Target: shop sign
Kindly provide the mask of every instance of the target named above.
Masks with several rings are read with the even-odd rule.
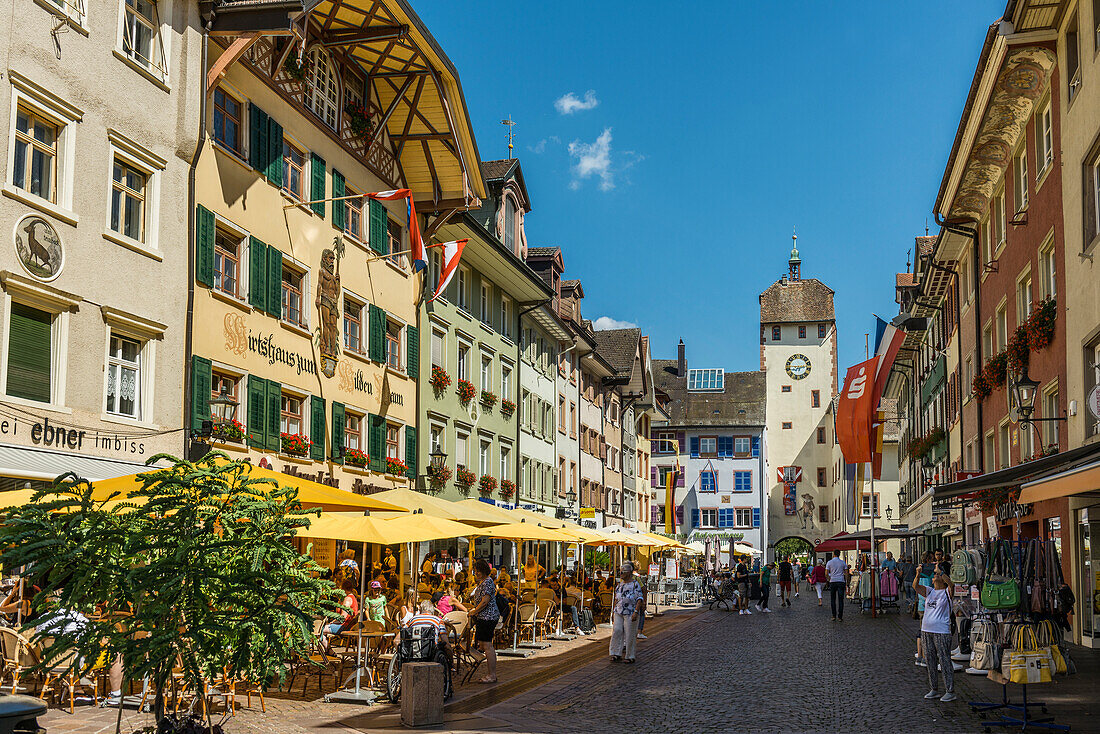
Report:
[[[295,369],[298,375],[305,374],[317,374],[316,365],[311,354],[304,354],[285,347],[276,341],[274,333],[265,334],[261,331],[254,332],[251,328],[246,327],[243,315],[236,313],[227,313],[223,320],[223,333],[226,350],[241,357],[247,351],[257,355],[272,365],[278,363]]]
[[[299,467],[291,464],[283,465],[282,473],[298,478],[316,482],[323,485],[335,488],[339,488],[339,480],[331,474],[328,474],[323,470],[313,473],[305,472],[300,471]]]
[[[1100,420],[1100,384],[1097,384],[1091,391],[1088,396],[1087,401],[1088,409],[1096,419]]]
[[[1032,504],[1020,504],[1013,502],[1007,502],[997,506],[996,511],[996,517],[1001,522],[1006,522],[1016,518],[1017,514],[1021,517],[1029,515],[1032,510]]]
[[[28,429],[25,423],[21,425],[18,419],[0,420],[0,435],[15,437],[26,434],[33,444],[62,450],[79,451],[89,448],[139,455],[145,455],[145,443],[132,437],[113,434],[104,434],[50,423],[49,417],[32,423]]]
[[[994,538],[998,536],[998,529],[997,518],[993,516],[988,516],[986,519],[988,534],[989,538]]]
[[[581,507],[579,513],[579,517],[583,519],[591,519],[595,518],[595,509],[590,507]]]

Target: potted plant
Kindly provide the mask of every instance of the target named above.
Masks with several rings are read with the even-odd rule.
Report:
[[[459,466],[457,470],[456,479],[456,484],[462,491],[467,492],[476,480],[475,474],[464,467]]]
[[[345,449],[344,456],[344,462],[349,465],[361,468],[366,467],[369,461],[369,456],[357,448]]]
[[[991,386],[996,387],[1001,387],[1005,385],[1007,375],[1008,357],[1006,351],[1001,351],[988,360],[985,367],[986,376]]]
[[[500,494],[504,499],[508,499],[514,496],[516,488],[515,483],[510,480],[505,479],[500,481]]]
[[[994,512],[1000,504],[1016,502],[1021,494],[1019,485],[1011,487],[996,487],[977,490],[976,495],[977,504],[979,509],[985,512]]]
[[[992,388],[984,371],[977,372],[972,381],[972,395],[978,399],[983,400],[991,394]]]
[[[1009,340],[1006,351],[1007,355],[1007,369],[1018,372],[1024,369],[1029,364],[1029,331],[1026,323],[1019,326],[1013,333]]]
[[[1055,323],[1057,312],[1056,301],[1049,297],[1041,300],[1036,306],[1026,324],[1027,328],[1028,342],[1031,349],[1038,350],[1045,348],[1052,342],[1055,334]]]
[[[452,381],[448,373],[442,368],[437,366],[433,366],[429,382],[437,398],[441,396],[450,385]]]
[[[360,102],[349,101],[344,108],[344,112],[350,129],[353,135],[358,138],[364,139],[369,137],[373,131],[374,126],[365,107]]]
[[[212,437],[218,440],[227,442],[238,443],[242,442],[245,438],[246,432],[243,424],[233,418],[229,420],[215,420],[212,432]]]
[[[429,486],[433,491],[439,491],[443,489],[452,475],[451,469],[445,465],[436,466],[429,463],[427,474]]]
[[[281,433],[280,436],[282,451],[285,454],[295,456],[306,456],[310,450],[312,443],[304,436],[297,433]]]
[[[497,489],[497,480],[490,475],[481,475],[479,482],[479,491],[483,494],[490,494]]]
[[[487,411],[491,411],[495,405],[498,399],[494,392],[487,390],[482,390],[480,397],[480,403]]]
[[[462,405],[464,406],[468,405],[476,393],[476,390],[470,381],[463,379],[459,379],[456,392]]]
[[[408,471],[406,464],[399,459],[395,458],[387,457],[386,462],[386,474],[394,476],[405,476]]]
[[[512,401],[508,399],[503,399],[501,402],[501,413],[505,419],[510,419],[515,412],[516,408],[516,404]]]
[[[305,79],[306,73],[304,64],[300,63],[296,54],[292,52],[286,59],[283,68],[287,74],[292,78],[300,81]]]

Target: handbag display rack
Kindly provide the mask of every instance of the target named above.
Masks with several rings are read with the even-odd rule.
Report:
[[[987,544],[985,576],[980,595],[983,609],[974,615],[972,625],[974,653],[984,668],[1001,671],[1003,677],[1001,702],[970,701],[969,706],[975,711],[985,712],[1000,709],[1019,712],[1019,716],[1001,715],[1000,719],[981,721],[986,733],[994,727],[1038,728],[1069,732],[1070,726],[1053,723],[1053,715],[1035,719],[1030,709],[1037,708],[1047,714],[1046,702],[1028,700],[1028,683],[1049,682],[1054,673],[1065,673],[1071,662],[1060,650],[1061,630],[1048,619],[1034,619],[1055,612],[1057,589],[1061,584],[1061,568],[1054,542],[1031,539],[1011,541],[997,539]],[[1020,685],[1022,701],[1009,701],[1008,681]]]

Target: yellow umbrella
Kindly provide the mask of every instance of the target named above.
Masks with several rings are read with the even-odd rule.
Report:
[[[464,524],[419,513],[405,513],[391,519],[381,519],[371,516],[323,513],[320,517],[312,521],[309,528],[300,529],[298,533],[304,537],[354,541],[382,545],[396,545],[401,543],[418,542],[447,538],[466,536],[477,531],[473,528]]]
[[[412,511],[421,511],[425,514],[448,520],[457,521],[461,519],[455,507],[456,503],[431,495],[411,490],[407,488],[397,488],[370,495],[373,497],[396,506],[396,509],[402,509]]]
[[[650,545],[651,541],[637,538],[635,534],[623,532],[613,533],[604,528],[594,531],[606,538],[604,545],[631,546],[641,546]]]
[[[529,540],[560,542],[576,542],[571,536],[561,531],[541,526],[536,523],[517,522],[499,525],[482,528],[474,532],[477,536],[498,538],[516,541]]]
[[[453,502],[455,512],[459,514],[464,522],[481,526],[505,524],[517,522],[519,519],[510,511],[474,498]]]
[[[652,533],[642,533],[642,536],[653,540],[655,542],[652,543],[655,547],[663,549],[668,548],[674,548],[681,545],[678,542],[672,539]]]
[[[293,488],[298,491],[298,500],[304,507],[321,507],[327,510],[384,510],[399,511],[405,508],[383,500],[376,499],[377,495],[363,495],[332,487],[308,480],[257,466],[253,465],[247,470],[247,477],[251,479],[266,479],[275,482],[278,486]],[[94,482],[95,496],[99,499],[105,499],[117,491],[123,498],[143,486],[139,477],[144,473],[139,473]]]

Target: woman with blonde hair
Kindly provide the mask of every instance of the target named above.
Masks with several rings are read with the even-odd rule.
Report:
[[[537,588],[539,581],[545,576],[545,569],[539,564],[537,559],[533,554],[529,554],[525,564],[521,570],[522,578],[522,586],[525,588]]]

